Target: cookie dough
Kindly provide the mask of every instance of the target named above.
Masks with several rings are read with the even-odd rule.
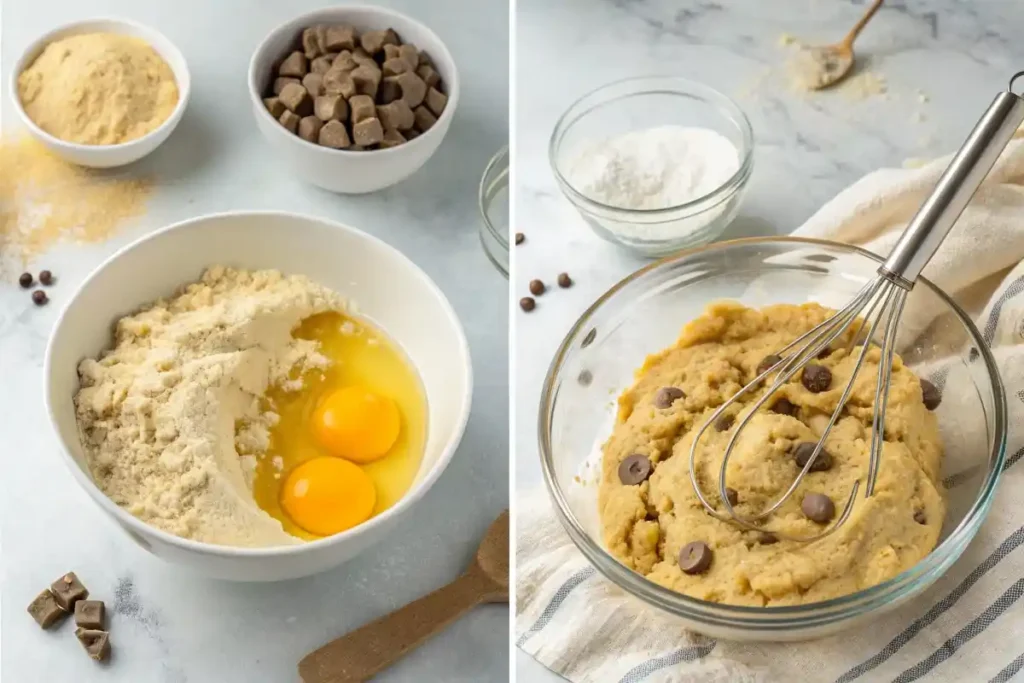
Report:
[[[834,312],[815,304],[773,306],[757,311],[726,301],[713,305],[700,317],[687,325],[675,345],[647,359],[633,384],[619,399],[619,413],[614,431],[604,447],[598,507],[606,546],[621,562],[660,585],[702,600],[739,605],[776,606],[819,602],[861,590],[890,579],[925,557],[936,546],[947,507],[941,480],[942,449],[936,417],[924,404],[920,379],[897,357],[894,361],[879,476],[873,497],[864,499],[862,486],[850,518],[835,532],[811,544],[779,539],[769,532],[808,538],[828,527],[809,518],[821,516],[821,498],[814,495],[802,506],[807,494],[825,494],[834,504],[836,517],[842,513],[854,481],[866,479],[879,350],[869,350],[843,414],[825,442],[827,470],[818,461],[792,497],[764,521],[764,532],[746,530],[713,517],[702,508],[689,479],[689,453],[696,431],[716,409],[755,377],[757,365]],[[814,362],[831,372],[831,382],[822,390],[824,373],[813,373],[804,384],[798,374],[775,395],[746,425],[730,459],[726,480],[737,511],[746,517],[763,510],[789,487],[798,473],[799,444],[817,441],[852,373],[859,347],[850,354],[838,343],[835,350]],[[726,419],[706,430],[700,441],[695,463],[705,497],[724,512],[718,491],[718,474],[726,444],[740,421]],[[757,396],[749,395],[731,411],[735,419],[746,415]],[[650,472],[635,458],[623,464],[631,455],[649,459]],[[710,550],[710,562],[705,561],[703,544]]]

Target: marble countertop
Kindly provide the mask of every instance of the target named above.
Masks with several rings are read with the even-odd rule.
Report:
[[[632,76],[673,73],[702,81],[735,99],[751,120],[756,138],[755,167],[741,214],[722,238],[789,233],[840,190],[870,170],[954,151],[1010,75],[1024,68],[1024,50],[1013,28],[1024,24],[1024,4],[1010,0],[964,3],[953,0],[898,0],[887,2],[855,44],[862,61],[860,80],[834,92],[802,95],[789,89],[785,66],[793,38],[811,45],[839,41],[865,9],[866,0],[791,0],[783,3],[754,0],[704,0],[682,3],[665,0],[567,0],[559,3],[518,0],[514,228],[527,236],[515,252],[514,301],[527,294],[527,283],[535,277],[551,283],[559,272],[568,271],[576,284],[569,290],[549,289],[529,315],[515,308],[515,473],[517,490],[526,491],[542,485],[536,443],[536,409],[544,376],[558,344],[580,314],[606,289],[646,262],[598,239],[559,192],[547,160],[547,142],[558,117],[580,95],[609,81]],[[558,680],[520,650],[516,657],[519,681]]]
[[[301,184],[280,167],[257,131],[244,85],[250,52],[272,28],[318,2],[180,0],[160,3],[125,0],[23,0],[3,3],[0,61],[5,72],[28,42],[57,23],[93,16],[125,16],[155,27],[182,48],[192,70],[193,98],[181,124],[165,146],[129,171],[155,175],[157,188],[146,215],[106,244],[62,247],[37,260],[35,269],[49,268],[60,278],[48,307],[36,309],[9,272],[0,288],[0,394],[2,470],[2,681],[192,682],[296,681],[298,659],[324,642],[433,590],[457,576],[470,560],[482,533],[508,502],[508,326],[506,281],[487,260],[478,240],[477,185],[490,156],[508,141],[508,10],[506,2],[376,0],[407,12],[433,27],[450,47],[464,80],[463,97],[446,140],[425,169],[394,188],[369,196],[340,197]],[[146,554],[115,527],[75,484],[61,460],[43,409],[42,361],[47,336],[62,305],[94,266],[122,245],[163,225],[201,214],[232,209],[281,209],[326,216],[369,231],[404,251],[440,285],[461,318],[472,349],[476,392],[466,436],[445,474],[389,539],[342,567],[316,577],[277,584],[236,584],[199,578]],[[477,608],[379,679],[467,682],[508,680],[508,610],[500,605]],[[53,579],[72,568],[111,611],[114,654],[110,667],[94,668],[66,624],[57,634],[40,631],[24,611],[30,600]],[[13,132],[15,121],[4,88],[3,133]]]

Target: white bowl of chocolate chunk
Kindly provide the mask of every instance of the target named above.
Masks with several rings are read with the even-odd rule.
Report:
[[[242,581],[273,581],[305,576],[336,567],[388,536],[400,519],[414,517],[417,503],[445,471],[466,427],[472,396],[472,364],[463,329],[444,294],[410,259],[374,236],[324,219],[280,212],[230,212],[191,219],[151,234],[117,252],[85,279],[58,319],[47,346],[44,369],[46,407],[68,468],[79,485],[131,540],[163,560],[218,578]],[[349,458],[347,474],[331,475],[357,484],[360,476],[377,489],[373,512],[328,532],[304,526],[287,508],[288,482],[312,462],[338,467],[344,458],[325,453],[291,462],[272,453],[275,428],[289,420],[286,401],[322,401],[325,375],[351,373],[343,382],[370,382],[365,350],[336,363],[326,345],[300,331],[323,315],[338,316],[320,326],[373,350],[379,364],[384,345],[399,353],[416,389],[417,417],[401,408],[401,438],[411,455],[403,488],[390,492],[366,479],[375,463]],[[304,476],[294,494],[317,505],[321,520],[331,516],[326,506],[346,510],[360,489],[316,493],[317,478]],[[306,449],[314,443],[294,431],[286,439]],[[291,411],[303,424],[312,426],[305,411]]]
[[[272,31],[253,54],[249,69],[249,89],[256,121],[261,132],[301,179],[330,191],[353,194],[373,192],[398,183],[422,167],[440,145],[450,125],[459,98],[459,80],[453,58],[438,36],[424,25],[398,12],[371,6],[341,6],[309,12]]]

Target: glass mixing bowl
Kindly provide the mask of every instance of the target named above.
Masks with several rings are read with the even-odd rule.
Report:
[[[626,79],[608,84],[585,95],[569,107],[556,124],[549,143],[549,160],[559,187],[597,235],[642,256],[662,256],[686,248],[708,243],[717,238],[736,216],[753,167],[754,138],[750,123],[740,108],[726,96],[707,86],[681,77],[654,76]],[[723,184],[706,194],[680,205],[661,209],[629,209],[608,205],[592,199],[571,183],[569,169],[583,148],[598,141],[634,131],[667,125],[707,128],[716,131],[729,140],[736,149],[740,167]]]
[[[585,312],[562,343],[547,374],[540,405],[539,442],[544,476],[558,516],[577,547],[600,572],[624,590],[652,606],[681,617],[686,627],[711,636],[745,640],[796,640],[828,635],[886,611],[922,592],[957,560],[981,525],[989,509],[1004,460],[1006,429],[1005,393],[993,358],[975,325],[959,307],[931,283],[921,279],[907,300],[898,350],[907,364],[942,388],[947,378],[957,390],[946,392],[937,411],[946,453],[943,472],[949,492],[949,508],[938,546],[916,566],[877,586],[828,601],[800,606],[755,608],[705,602],[664,588],[625,567],[606,551],[600,535],[596,488],[600,475],[600,448],[614,424],[615,397],[631,384],[645,357],[674,343],[684,323],[698,316],[713,300],[732,299],[751,307],[814,301],[837,309],[874,276],[881,259],[855,247],[815,240],[782,237],[738,240],[690,250],[642,268],[613,287]]]
[[[507,277],[509,273],[509,227],[510,223],[509,210],[509,150],[506,145],[492,157],[484,171],[478,189],[478,206],[482,219],[480,234],[481,243],[489,259],[501,273]]]

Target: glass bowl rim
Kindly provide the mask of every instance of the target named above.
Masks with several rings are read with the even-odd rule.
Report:
[[[857,592],[820,602],[792,606],[758,607],[723,604],[694,598],[658,585],[623,565],[590,536],[573,513],[557,480],[549,434],[555,382],[579,334],[605,303],[626,286],[667,265],[686,260],[704,252],[721,251],[743,246],[780,244],[822,246],[860,255],[881,264],[884,260],[874,253],[853,245],[814,238],[786,236],[744,238],[698,246],[657,260],[627,275],[596,299],[577,320],[559,345],[546,374],[539,403],[538,442],[543,478],[558,518],[577,548],[597,570],[618,587],[648,603],[681,616],[706,620],[709,616],[711,623],[768,630],[774,627],[803,627],[824,619],[836,621],[867,612],[915,592],[931,581],[931,576],[957,560],[987,514],[1004,465],[1007,434],[1007,410],[1004,386],[991,350],[966,312],[941,289],[924,277],[918,277],[917,284],[928,288],[945,303],[964,327],[984,362],[992,388],[995,439],[989,456],[990,466],[976,499],[961,521],[946,539],[915,565],[887,581]],[[791,618],[787,623],[775,623],[765,618]],[[852,614],[844,608],[859,608]]]
[[[508,238],[499,232],[489,218],[487,211],[488,206],[485,202],[489,177],[495,169],[503,163],[506,168],[506,187],[511,187],[508,177],[510,170],[510,148],[508,144],[501,147],[489,160],[482,174],[478,184],[477,199],[477,207],[482,219],[484,228],[505,253],[509,252],[510,244]],[[506,278],[509,274],[508,267],[499,263],[484,241],[483,247],[486,254],[491,262]],[[481,233],[481,241],[485,239]]]
[[[748,181],[752,171],[755,140],[751,124],[745,113],[730,97],[703,83],[674,74],[650,74],[614,80],[592,89],[577,98],[559,117],[552,131],[548,145],[549,163],[557,182],[574,204],[586,206],[591,209],[621,216],[642,216],[646,219],[663,216],[668,220],[678,219],[677,213],[698,214],[710,210],[730,197]],[[741,156],[739,167],[732,176],[712,191],[683,203],[658,209],[631,209],[602,203],[587,196],[575,188],[562,172],[556,159],[561,140],[572,126],[593,111],[612,102],[650,94],[665,94],[690,97],[710,105],[739,127],[742,141],[736,152]],[[671,81],[675,86],[653,87],[626,93],[612,99],[594,104],[577,113],[574,111],[590,98],[617,87],[640,84],[647,81]]]

